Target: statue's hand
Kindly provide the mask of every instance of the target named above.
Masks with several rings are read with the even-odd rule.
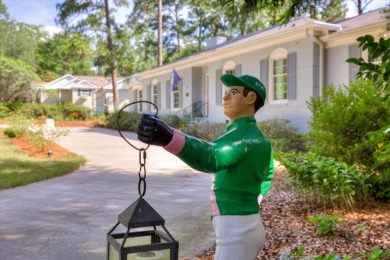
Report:
[[[166,146],[171,140],[173,136],[173,132],[172,128],[167,125],[163,120],[154,115],[148,114],[143,114],[143,115],[139,124],[137,134],[139,140],[145,143],[150,144],[162,146]]]

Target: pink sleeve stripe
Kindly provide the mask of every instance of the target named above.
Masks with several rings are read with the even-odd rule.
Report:
[[[179,154],[181,152],[184,147],[185,143],[185,135],[181,132],[175,129],[173,129],[174,133],[172,139],[164,148],[167,151],[175,155]]]

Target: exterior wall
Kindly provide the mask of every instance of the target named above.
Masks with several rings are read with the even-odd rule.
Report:
[[[350,57],[360,57],[361,51],[357,45],[356,38],[361,35],[378,33],[382,32],[385,21],[378,18],[378,12],[374,12],[334,24],[320,22],[307,18],[298,19],[292,23],[291,27],[279,28],[271,28],[257,33],[232,40],[209,51],[203,51],[185,59],[179,59],[177,62],[134,75],[134,77],[142,78],[143,100],[151,100],[150,85],[154,79],[160,84],[160,93],[159,110],[161,114],[176,113],[167,106],[168,90],[171,73],[166,71],[174,65],[182,80],[180,83],[182,87],[180,108],[183,109],[198,101],[209,102],[207,122],[225,122],[227,119],[223,112],[221,101],[222,90],[219,78],[221,70],[226,63],[234,64],[238,74],[249,74],[261,78],[269,93],[273,92],[270,86],[272,79],[270,56],[277,53],[283,55],[286,51],[288,67],[287,71],[288,93],[287,101],[272,102],[272,98],[267,99],[265,105],[255,116],[258,121],[275,118],[289,119],[292,125],[297,127],[299,132],[307,132],[309,128],[308,122],[312,116],[306,102],[321,95],[328,84],[332,84],[336,87],[349,83],[356,73],[358,69],[345,61]],[[284,48],[281,52],[272,52],[278,48]],[[157,75],[161,73],[167,73],[153,78],[149,75]],[[208,78],[208,88],[204,85]],[[144,111],[151,110],[146,106]]]
[[[241,65],[241,74],[248,74],[260,78],[260,61],[268,58],[272,51],[278,48],[284,48],[289,53],[297,52],[297,69],[296,74],[297,98],[289,101],[284,104],[271,104],[268,98],[264,106],[256,114],[256,120],[260,121],[274,118],[287,119],[291,120],[292,124],[297,127],[300,132],[305,132],[308,130],[306,121],[310,119],[311,114],[305,102],[313,95],[313,85],[314,77],[313,73],[314,51],[312,39],[305,39],[291,43],[277,46],[238,56],[232,57],[228,59],[209,64],[209,73],[210,86],[209,90],[210,102],[210,112],[208,122],[224,122],[229,119],[223,113],[223,108],[219,105],[215,105],[216,95],[215,86],[217,81],[215,71],[222,68],[223,64],[229,60],[233,61],[237,65]],[[267,96],[270,91],[270,88],[267,88]]]
[[[80,105],[93,109],[94,105],[94,91],[92,91],[92,95],[90,96],[78,96],[78,89],[72,89],[72,99],[74,104]]]
[[[166,74],[156,77],[143,79],[142,84],[143,100],[148,101],[152,101],[152,89],[148,94],[148,86],[152,86],[153,80],[160,84],[159,95],[159,105],[158,103],[159,114],[163,115],[166,114],[173,114],[180,111],[180,110],[191,106],[194,102],[203,101],[203,84],[204,80],[203,77],[202,68],[198,67],[177,71],[177,72],[181,79],[182,80],[178,83],[181,87],[179,94],[181,102],[180,108],[172,111],[168,106],[167,98],[170,98],[170,94],[169,89],[170,85],[171,74]],[[146,111],[151,111],[150,105],[146,105]],[[169,102],[173,102],[172,100]]]
[[[335,87],[339,87],[340,85],[349,83],[349,63],[346,62],[346,59],[348,59],[348,46],[343,45],[345,46],[341,46],[327,49],[326,52],[326,71],[325,86],[331,84]],[[337,64],[337,66],[334,65]]]
[[[130,103],[130,94],[128,90],[126,89],[118,89],[119,105],[119,109],[123,108],[126,105]],[[105,105],[103,105],[103,107],[107,107],[109,113],[113,113],[114,111],[114,102],[113,91],[111,90],[104,90],[106,91],[105,96]],[[101,100],[98,102],[102,102],[102,98],[98,99]]]

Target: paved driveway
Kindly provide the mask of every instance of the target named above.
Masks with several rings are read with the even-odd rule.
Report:
[[[73,128],[71,135],[61,138],[60,145],[87,158],[88,162],[85,166],[71,174],[24,186],[6,190],[0,192],[0,260],[33,259],[48,260],[59,259],[74,260],[105,259],[106,249],[106,233],[116,223],[118,215],[138,198],[138,179],[139,163],[138,152],[131,147],[113,130],[98,128]],[[146,169],[147,173],[147,187],[145,199],[166,221],[166,227],[180,243],[179,259],[196,259],[195,255],[208,248],[214,242],[214,235],[210,218],[209,196],[212,176],[191,169],[174,156],[166,152],[160,147],[151,146],[147,151]],[[138,147],[142,146],[133,133],[126,133],[126,137]]]

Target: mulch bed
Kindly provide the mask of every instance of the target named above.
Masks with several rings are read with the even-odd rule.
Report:
[[[0,134],[11,141],[15,145],[26,153],[28,156],[38,158],[47,158],[49,157],[47,151],[44,151],[24,138],[20,137],[9,138],[8,136],[4,135],[0,127]],[[55,127],[95,127],[95,121],[55,121]],[[50,148],[52,152],[50,158],[57,158],[69,155],[76,155],[71,152],[56,144],[52,144]],[[34,122],[41,125],[47,122],[44,120],[38,120]],[[0,124],[8,124],[8,122],[0,120]]]
[[[305,248],[303,256],[307,257],[312,256],[325,256],[332,253],[341,257],[361,253],[369,253],[377,244],[383,250],[390,249],[390,203],[372,201],[353,210],[349,211],[325,209],[321,206],[306,202],[295,193],[287,180],[287,176],[280,167],[275,173],[275,177],[269,192],[261,204],[261,215],[266,231],[267,242],[265,246],[258,255],[258,259],[279,259],[282,252],[289,251],[294,252],[301,247]],[[316,216],[322,213],[323,216],[332,215],[342,215],[341,219],[346,221],[339,225],[335,234],[326,236],[320,236],[316,234],[315,223],[311,223],[306,220],[311,217]],[[212,260],[215,250],[215,245],[198,257],[197,259]],[[389,256],[383,259],[390,259]]]
[[[47,158],[49,157],[47,151],[44,151],[33,144],[29,142],[24,138],[23,137],[19,137],[9,138],[8,136],[4,135],[1,133],[4,137],[11,141],[14,145],[25,152],[28,156],[36,158]],[[60,146],[56,144],[52,144],[50,148],[52,152],[52,153],[49,158],[58,158],[63,157],[69,155],[75,155],[75,153],[71,152]]]

